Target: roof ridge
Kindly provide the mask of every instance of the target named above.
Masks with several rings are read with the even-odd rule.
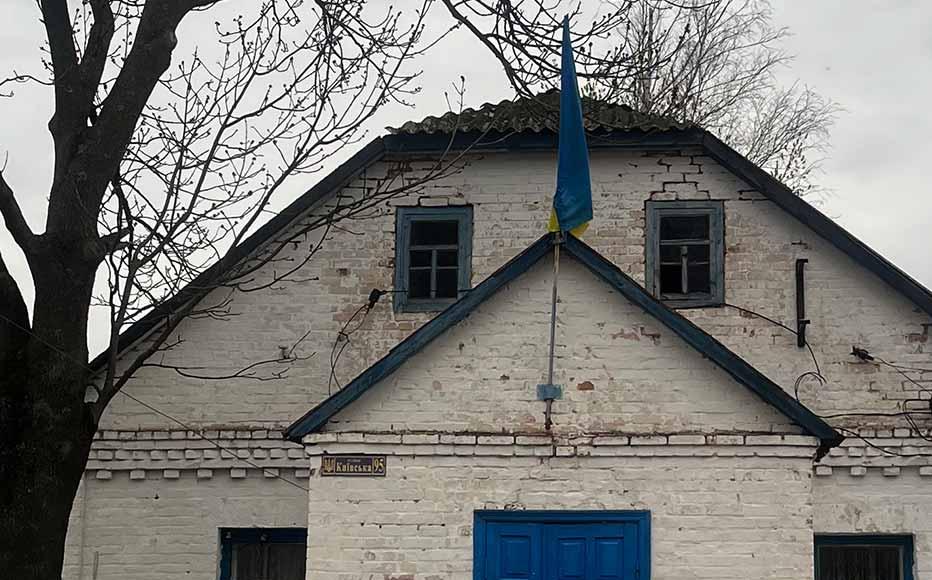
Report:
[[[519,132],[529,130],[536,131],[557,131],[560,89],[553,88],[530,96],[519,96],[497,102],[486,102],[476,107],[467,107],[458,112],[450,110],[440,115],[429,115],[418,121],[408,121],[397,127],[386,127],[391,134],[416,134],[451,133],[494,130],[501,132]],[[694,125],[662,115],[637,111],[628,104],[610,101],[583,94],[581,99],[585,121],[588,131],[650,130],[683,129]]]

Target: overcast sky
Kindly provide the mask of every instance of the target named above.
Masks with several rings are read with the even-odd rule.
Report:
[[[932,1],[802,0],[774,1],[775,25],[788,26],[793,34],[785,45],[797,58],[784,74],[788,83],[796,79],[839,103],[844,108],[831,135],[831,144],[820,180],[830,191],[821,208],[844,226],[925,285],[932,286],[932,260],[928,258],[929,227],[932,222],[932,188],[925,178],[932,168],[932,146],[926,136],[932,133]],[[51,143],[46,127],[51,113],[51,94],[46,88],[19,89],[16,99],[0,99],[0,155],[8,155],[4,176],[13,186],[34,229],[41,230],[50,177]],[[467,107],[512,96],[500,70],[474,39],[464,34],[445,40],[424,63],[423,92],[416,98],[417,109],[388,109],[377,121],[369,134],[376,135],[383,126],[446,111],[443,93],[461,73],[467,80]],[[20,69],[37,58],[42,32],[34,3],[5,1],[0,31],[0,72]],[[0,251],[24,287],[30,284],[24,263],[4,229],[0,234]],[[105,318],[93,317],[92,351],[97,351],[105,332]],[[183,42],[196,34],[204,19],[179,30]],[[307,183],[295,183],[288,197],[277,200],[280,207],[305,190]],[[24,289],[30,301],[32,292]]]

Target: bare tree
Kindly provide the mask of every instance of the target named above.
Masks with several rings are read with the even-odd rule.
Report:
[[[179,23],[188,18],[207,26],[227,8],[220,0],[82,0],[38,0],[46,37],[44,68],[0,80],[0,96],[12,96],[19,82],[46,84],[54,95],[54,113],[49,125],[55,152],[44,231],[36,233],[27,225],[11,185],[0,176],[0,216],[29,265],[36,295],[31,319],[18,286],[0,256],[0,533],[0,567],[10,578],[59,578],[68,518],[99,418],[110,400],[140,367],[162,364],[155,355],[178,343],[173,331],[188,317],[225,318],[231,295],[290,281],[314,255],[330,229],[395,195],[409,194],[427,181],[457,170],[458,157],[440,159],[413,179],[396,169],[379,178],[359,199],[333,201],[302,222],[302,226],[253,255],[239,255],[238,245],[262,220],[272,201],[297,176],[316,173],[339,150],[358,141],[375,113],[391,104],[403,104],[417,88],[416,59],[451,28],[465,27],[498,58],[516,89],[526,94],[558,77],[560,4],[527,1],[441,0],[450,26],[427,38],[424,21],[435,0],[406,3],[401,9],[363,0],[264,0],[235,6],[245,12],[215,25],[213,42],[177,55]],[[613,30],[626,23],[629,3],[590,15],[572,11],[582,77],[605,86],[620,86],[630,71],[624,64],[631,55],[609,43]],[[110,347],[102,377],[88,367],[88,309],[95,300],[111,312]],[[118,360],[119,331],[157,308],[163,313],[156,331],[137,351]],[[299,354],[300,339],[280,359],[252,361],[224,377],[276,377]],[[306,252],[299,260],[282,260],[281,250],[300,241]],[[179,375],[203,377],[202,369],[175,367]],[[86,388],[93,382],[95,392],[86,400]]]
[[[615,85],[602,83],[594,88],[598,98],[628,104],[640,112],[656,114],[699,125],[713,132],[753,162],[765,168],[801,195],[809,194],[817,187],[814,180],[838,106],[809,88],[797,84],[782,88],[777,79],[778,70],[793,59],[780,46],[788,34],[788,29],[773,27],[771,7],[767,0],[692,0],[676,4],[655,0],[638,0],[629,7],[630,21],[626,26],[615,28],[619,44],[628,48],[626,64],[632,72]]]

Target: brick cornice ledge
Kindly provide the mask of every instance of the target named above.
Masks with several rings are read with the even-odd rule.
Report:
[[[819,442],[816,438],[802,435],[756,434],[682,434],[556,436],[533,434],[409,433],[390,433],[326,432],[308,435],[304,439],[308,454],[312,456],[340,453],[372,453],[401,456],[438,455],[459,456],[620,457],[628,456],[659,457],[788,457],[811,458]]]

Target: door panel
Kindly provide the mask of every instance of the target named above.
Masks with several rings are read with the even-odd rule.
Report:
[[[490,523],[487,530],[486,547],[487,559],[485,565],[487,580],[536,580],[540,579],[541,555],[541,531],[539,526],[523,524],[501,523]]]
[[[586,580],[586,572],[589,558],[587,540],[584,534],[567,530],[559,533],[548,527],[547,530],[544,550],[550,560],[546,567],[545,578],[556,580]]]
[[[633,530],[625,530],[630,525],[622,524],[593,523],[581,525],[545,525],[544,536],[544,551],[546,563],[544,573],[544,580],[634,580],[636,536]]]

